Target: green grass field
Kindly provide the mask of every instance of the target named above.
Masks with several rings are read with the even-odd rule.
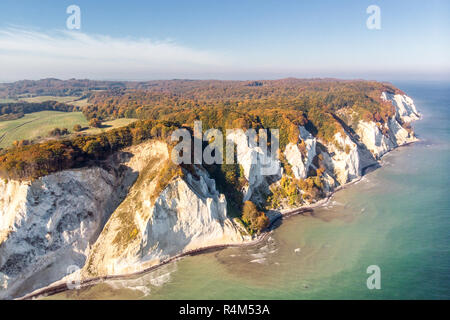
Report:
[[[75,105],[80,107],[84,107],[88,105],[88,99],[86,98],[81,100],[77,100],[81,97],[71,96],[58,97],[56,96],[35,96],[37,97],[22,98],[19,100],[34,103],[32,102],[37,103],[48,101],[54,101]]]
[[[81,107],[81,108],[85,107],[89,105],[88,100],[87,98],[81,100],[77,100],[66,102],[69,104],[70,104]]]
[[[0,103],[8,103],[17,102],[19,101],[15,99],[5,98],[0,98]]]
[[[106,121],[102,123],[102,128],[89,128],[85,130],[82,131],[83,133],[88,134],[96,134],[116,128],[120,127],[125,126],[135,121],[137,121],[137,119],[125,118],[121,118],[119,119],[112,120],[110,121]]]
[[[27,114],[20,119],[0,122],[0,148],[10,147],[15,140],[21,140],[25,139],[30,140],[40,137],[47,137],[50,131],[56,127],[63,128],[67,128],[71,131],[75,124],[79,124],[83,127],[87,127],[88,123],[84,116],[81,112],[74,112],[44,111]]]
[[[50,131],[55,128],[66,128],[71,132],[73,132],[73,126],[79,124],[84,128],[88,128],[88,129],[82,131],[83,134],[95,134],[113,129],[119,127],[124,126],[136,120],[137,119],[120,119],[104,122],[102,128],[89,128],[88,127],[88,122],[81,112],[42,111],[28,114],[18,120],[0,121],[0,147],[5,148],[10,147],[15,140],[21,140],[25,139],[29,140],[48,137]]]
[[[32,103],[38,103],[46,101],[55,101],[63,103],[68,103],[73,101],[77,99],[79,99],[79,97],[73,96],[65,96],[61,97],[55,96],[34,96],[36,97],[22,98],[20,100]]]

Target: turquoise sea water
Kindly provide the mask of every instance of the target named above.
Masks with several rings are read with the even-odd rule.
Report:
[[[436,83],[394,83],[415,100],[416,105],[423,115],[423,120],[414,123],[415,130],[421,141],[412,145],[400,148],[383,157],[381,168],[368,174],[359,182],[335,194],[327,207],[316,209],[313,217],[295,216],[283,221],[265,242],[253,247],[234,248],[192,257],[188,257],[134,279],[104,283],[78,291],[67,292],[51,297],[61,299],[294,299],[450,299],[450,199],[449,195],[450,177],[450,84]],[[378,265],[381,271],[381,290],[369,290],[366,285],[367,276],[366,270],[369,265]]]

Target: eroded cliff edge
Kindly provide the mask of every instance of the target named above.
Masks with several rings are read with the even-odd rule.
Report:
[[[122,151],[109,159],[102,166],[64,171],[46,176],[32,182],[0,181],[0,298],[15,298],[62,279],[75,270],[70,266],[79,266],[82,278],[133,273],[157,264],[165,259],[190,250],[213,245],[242,243],[246,240],[241,228],[227,216],[226,197],[218,192],[215,181],[199,166],[196,171],[171,178],[167,183],[162,184],[162,176],[170,163],[167,146],[164,142],[152,141]],[[382,98],[395,106],[396,114],[383,124],[352,119],[351,109],[338,116],[347,118],[331,144],[312,135],[304,126],[299,126],[301,144],[288,144],[283,153],[296,178],[307,178],[311,170],[319,170],[317,160],[320,155],[324,170],[321,179],[326,193],[361,176],[366,168],[375,164],[382,155],[397,147],[417,140],[413,132],[402,125],[420,117],[411,98],[404,95],[383,93]],[[247,184],[243,190],[244,200],[263,201],[270,185],[278,184],[284,173],[280,160],[272,160],[275,174],[267,176],[261,174],[261,165],[271,158],[258,146],[246,143],[237,148]],[[231,137],[238,145],[247,140]]]

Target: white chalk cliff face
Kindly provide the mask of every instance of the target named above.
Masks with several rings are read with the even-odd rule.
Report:
[[[383,155],[397,146],[396,140],[392,139],[391,135],[386,135],[382,133],[382,132],[375,122],[368,122],[360,121],[357,128],[357,134],[360,136],[361,140],[377,159],[378,159]]]
[[[74,271],[74,267],[83,267],[90,247],[98,237],[110,215],[127,194],[129,188],[136,179],[140,161],[152,153],[154,144],[148,144],[144,146],[133,147],[134,156],[129,160],[129,149],[115,155],[116,159],[104,167],[108,170],[98,167],[63,171],[43,177],[33,182],[0,181],[0,299],[18,297],[35,289],[43,287],[64,277],[69,273]]]
[[[326,144],[328,157],[326,155],[324,158],[326,166],[331,169],[332,168],[337,180],[340,184],[344,184],[360,176],[363,167],[368,165],[361,160],[360,153],[360,149],[357,143],[353,141],[347,133],[337,132],[334,137],[334,143]]]
[[[214,180],[210,179],[206,172],[200,170],[197,177],[187,176],[186,181],[180,178],[174,180],[159,194],[155,195],[156,199],[152,205],[151,198],[157,182],[153,178],[168,159],[168,149],[165,143],[154,141],[129,148],[111,157],[105,165],[108,170],[98,167],[64,171],[43,177],[33,182],[0,181],[0,299],[16,298],[60,280],[76,270],[74,266],[87,270],[90,262],[96,262],[96,273],[104,275],[138,270],[185,251],[206,246],[242,242],[243,238],[233,222],[227,218],[225,197],[217,192]]]
[[[90,253],[88,261],[82,272],[83,277],[126,274],[140,271],[159,263],[163,260],[188,251],[209,246],[238,243],[243,242],[243,237],[235,225],[227,216],[226,201],[225,197],[216,190],[214,180],[209,178],[206,172],[198,169],[196,178],[188,173],[186,179],[176,178],[159,194],[154,202],[150,201],[156,181],[146,178],[140,183],[135,184],[131,190],[130,194],[112,215],[99,238]]]
[[[400,123],[407,123],[416,120],[420,118],[420,114],[417,110],[412,99],[405,95],[391,94],[384,92],[381,97],[384,101],[389,101],[395,106],[396,112],[395,116],[389,119],[387,123],[382,124],[378,124],[374,122],[368,122],[360,121],[356,130],[361,140],[377,159],[386,153],[399,146],[412,142],[417,141],[417,139],[413,134],[408,132]]]
[[[399,118],[406,122],[409,122],[420,119],[420,115],[416,108],[414,103],[412,99],[405,95],[395,94],[383,92],[381,98],[386,101],[390,101],[394,105],[396,109],[396,118],[399,119]]]
[[[6,183],[0,181],[0,217],[1,221],[0,246],[0,298],[4,299],[18,296],[58,280],[67,274],[67,268],[72,265],[82,266],[86,258],[90,245],[95,240],[113,209],[120,200],[119,182],[114,175],[100,168],[94,168],[60,172],[42,178],[30,183],[21,183],[13,181]]]
[[[257,143],[246,136],[243,130],[236,130],[233,132],[228,134],[227,139],[232,141],[236,145],[237,153],[237,162],[242,166],[246,180],[248,181],[248,186],[244,192],[244,201],[251,199],[258,203],[262,199],[255,199],[259,194],[257,195],[258,188],[268,190],[269,183],[267,179],[270,177],[281,178],[281,168],[279,160],[271,156],[270,151],[265,148],[261,148]]]
[[[332,143],[325,143],[314,138],[304,127],[300,127],[300,139],[304,141],[306,148],[306,154],[302,154],[298,145],[289,143],[284,153],[287,160],[290,165],[296,178],[306,179],[309,167],[317,169],[313,164],[314,157],[319,153],[323,156],[323,160],[326,170],[323,176],[323,180],[326,191],[332,191],[334,187],[347,183],[361,176],[364,169],[377,163],[376,160],[386,153],[397,147],[417,140],[413,133],[409,132],[399,124],[419,119],[420,115],[416,108],[412,99],[405,95],[383,93],[381,98],[392,103],[396,110],[396,115],[383,125],[372,122],[359,121],[355,133],[349,132],[347,128],[342,127],[340,132],[336,133]],[[319,141],[325,150],[320,151],[316,148]]]
[[[312,134],[307,131],[303,126],[299,126],[299,130],[300,132],[299,136],[300,140],[304,142],[305,148],[305,154],[303,155],[300,150],[298,144],[290,143],[286,146],[285,152],[285,156],[288,162],[292,167],[292,171],[297,179],[303,179],[307,177],[308,170],[312,164],[313,160],[316,155],[316,145],[317,141]]]
[[[378,159],[383,155],[388,152],[397,147],[417,140],[413,133],[409,133],[399,122],[403,123],[419,119],[420,115],[416,108],[412,99],[405,95],[395,95],[384,92],[381,97],[384,100],[390,101],[394,106],[396,110],[396,115],[389,119],[387,123],[381,124],[373,122],[368,122],[360,121],[357,126],[355,135],[342,128],[344,133],[337,133],[335,136],[335,142],[341,147],[337,148],[335,143],[327,145],[327,151],[324,157],[327,168],[334,172],[336,178],[340,184],[349,182],[356,178],[361,176],[363,169],[376,163],[374,159]]]
[[[300,138],[304,143],[306,147],[305,154],[302,154],[297,144],[289,143],[286,148],[285,153],[286,159],[291,166],[294,174],[297,179],[303,179],[307,178],[309,168],[318,169],[313,163],[314,158],[320,153],[323,158],[323,163],[326,169],[323,176],[323,180],[326,191],[331,191],[338,184],[344,184],[360,176],[363,168],[375,163],[375,161],[368,151],[343,128],[341,132],[336,133],[332,143],[326,143],[315,138],[303,127],[299,127],[300,131]],[[318,151],[317,145],[319,141],[325,149],[324,151]]]

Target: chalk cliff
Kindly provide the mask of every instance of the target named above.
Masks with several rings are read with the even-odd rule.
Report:
[[[298,144],[289,143],[286,147],[285,156],[287,160],[291,166],[294,174],[297,179],[303,179],[307,177],[309,168],[312,164],[313,160],[316,155],[316,149],[317,139],[313,137],[313,135],[307,131],[305,127],[299,125],[299,138],[305,147],[303,155],[300,149]]]
[[[129,195],[116,210],[111,217],[91,251],[87,262],[82,272],[83,277],[125,274],[139,271],[159,263],[163,260],[187,251],[209,246],[238,243],[242,242],[243,238],[240,232],[233,222],[227,217],[226,200],[224,195],[220,194],[216,189],[214,180],[209,178],[205,171],[197,170],[195,178],[192,174],[186,173],[186,178],[175,177],[152,202],[151,199],[158,181],[152,177],[158,166],[151,166],[132,188]]]
[[[94,242],[113,209],[120,202],[121,194],[120,182],[116,176],[100,168],[90,168],[77,170],[65,171],[50,175],[30,183],[21,183],[13,181],[6,183],[0,181],[0,217],[2,222],[0,244],[0,282],[3,290],[0,290],[0,298],[7,298],[14,297],[46,285],[59,279],[66,275],[68,267],[72,265],[83,266],[89,249],[89,245]]]
[[[281,166],[279,160],[276,159],[275,155],[271,155],[269,148],[263,148],[254,140],[248,138],[245,134],[243,130],[235,130],[235,131],[227,135],[227,139],[231,141],[236,145],[237,157],[237,162],[242,166],[245,178],[248,183],[244,191],[244,202],[251,199],[255,202],[263,202],[263,198],[272,180],[276,180],[281,178]]]
[[[397,147],[417,140],[413,133],[402,127],[401,123],[407,123],[420,119],[420,114],[417,110],[412,99],[405,95],[395,94],[391,94],[384,92],[381,97],[384,101],[390,101],[395,107],[396,112],[394,117],[390,118],[387,123],[382,124],[380,123],[359,121],[357,132],[361,139],[361,140],[377,159],[386,153]]]
[[[154,141],[129,148],[113,156],[104,163],[105,168],[97,167],[64,171],[49,175],[32,182],[0,181],[0,299],[18,297],[59,280],[83,266],[83,273],[103,275],[125,273],[138,270],[184,251],[206,246],[242,242],[243,238],[233,222],[227,217],[225,197],[216,190],[214,180],[209,178],[204,170],[199,169],[195,177],[188,173],[184,179],[177,177],[155,195],[158,182],[158,173],[169,160],[167,145],[162,142]]]
[[[383,92],[381,96],[383,100],[391,102],[395,106],[396,110],[396,118],[404,121],[409,122],[420,119],[420,114],[417,110],[415,105],[413,99],[412,99],[406,95],[396,94],[391,93]]]

